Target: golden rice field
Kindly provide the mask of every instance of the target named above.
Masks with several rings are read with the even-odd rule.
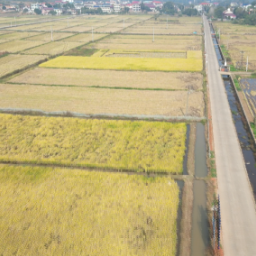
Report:
[[[200,117],[204,117],[204,104],[203,91],[195,92],[190,95],[185,91],[140,90],[114,89],[105,89],[77,87],[44,86],[28,85],[16,85],[12,84],[4,85],[0,84],[0,88],[2,95],[0,93],[0,108],[29,109],[37,109],[51,112],[58,111],[67,111],[71,112],[95,115],[116,116],[122,117],[129,116],[144,118],[155,117],[153,118],[164,119],[172,117],[181,117],[186,115]],[[187,106],[187,98],[188,100],[188,109]]]
[[[159,58],[136,58],[122,57],[118,58],[96,57],[90,57],[68,56],[61,56],[44,63],[40,65],[40,67],[55,68],[63,68],[86,69],[91,69],[114,70],[130,70],[153,71],[181,71],[200,72],[203,67],[202,63],[202,59],[196,58],[189,58],[185,59],[183,58],[179,59],[171,58],[173,59]]]
[[[64,52],[79,46],[83,44],[82,42],[71,42],[59,41],[55,41],[43,45],[41,46],[36,47],[24,52],[26,54],[40,54],[55,55],[60,54]]]
[[[4,52],[17,53],[33,47],[40,45],[44,43],[43,41],[33,41],[17,40],[16,40],[8,42],[0,43],[0,52],[2,51]]]
[[[38,163],[57,164],[73,166],[83,166],[121,170],[126,170],[154,172],[183,173],[183,159],[185,151],[186,123],[180,123],[151,122],[135,121],[116,121],[53,117],[26,116],[1,114],[0,133],[0,161],[4,161],[28,163]]]
[[[35,68],[19,75],[11,79],[10,82],[15,83],[33,84],[54,85],[60,85],[92,87],[93,86],[103,87],[126,88],[151,89],[182,90],[186,89],[201,90],[203,81],[202,75],[200,73],[158,72],[148,72],[138,71],[131,74],[130,71],[100,70],[63,69]]]
[[[0,242],[0,255],[13,255],[17,254],[29,256],[40,255],[73,255],[89,256],[108,255],[117,256],[148,255],[175,256],[177,240],[177,216],[179,201],[179,189],[175,181],[168,177],[148,178],[141,176],[113,173],[91,172],[83,170],[72,170],[60,168],[18,167],[3,165],[0,169],[0,193],[1,197],[0,212],[0,227],[1,231]]]
[[[5,57],[0,58],[0,77],[7,75],[11,73],[20,69],[22,69],[38,62],[45,59],[46,61],[47,57],[48,56],[42,55],[41,56],[35,55],[16,55],[12,54],[14,55],[9,55]]]

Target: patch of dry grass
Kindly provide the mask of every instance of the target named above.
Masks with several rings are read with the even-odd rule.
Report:
[[[4,76],[13,72],[17,70],[22,69],[39,61],[47,58],[47,56],[41,55],[42,56],[34,55],[8,55],[8,56],[0,58],[0,77]]]
[[[51,31],[50,31],[47,33],[42,34],[35,36],[31,37],[25,40],[34,41],[43,41],[47,42],[51,41]],[[61,32],[55,33],[53,30],[53,40],[58,40],[74,35],[71,33],[67,33]]]
[[[8,33],[0,35],[0,43],[7,42],[13,40],[22,39],[20,38],[25,38],[37,35],[40,33],[37,32],[16,32],[12,33]],[[37,40],[35,41],[39,41],[41,40]]]
[[[162,117],[181,116],[186,115],[187,91],[157,91],[110,89],[80,88],[82,87],[60,87],[46,86],[24,85],[11,85],[0,85],[0,90],[3,92],[0,96],[0,108],[40,109],[46,111],[66,111],[77,112],[87,114],[104,114],[109,116],[114,115],[121,115],[157,116]],[[195,92],[189,96],[189,102],[188,115],[202,117],[204,116],[204,107],[203,92]]]
[[[34,47],[40,45],[44,43],[43,41],[31,41],[19,40],[15,40],[13,41],[2,43],[0,45],[0,51],[14,53],[20,52],[26,50],[26,49]]]
[[[55,55],[60,54],[71,49],[83,44],[83,42],[72,42],[58,41],[54,41],[34,48],[24,52],[24,53],[29,54],[40,54]]]
[[[14,255],[18,252],[22,255],[30,256],[39,255],[56,255],[105,256],[109,255],[116,256],[152,256],[156,255],[167,256],[175,256],[177,239],[177,216],[179,201],[179,189],[175,181],[168,177],[156,178],[150,178],[121,174],[93,172],[55,168],[22,167],[2,166],[0,170],[0,193],[1,197],[0,212],[1,243],[0,255]]]
[[[111,87],[141,88],[158,89],[176,89],[174,90],[191,89],[198,90],[202,89],[202,75],[199,73],[189,73],[147,72],[139,71],[135,72],[106,70],[90,70],[68,69],[54,69],[36,68],[11,79],[10,82],[17,83],[60,85],[90,86]]]

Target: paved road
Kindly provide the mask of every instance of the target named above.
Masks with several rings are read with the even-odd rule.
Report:
[[[211,37],[209,24],[204,16],[205,38],[206,44],[207,62],[206,66],[208,76],[212,114],[214,140],[216,160],[218,185],[220,198],[223,238],[224,256],[256,256],[256,219],[255,204],[248,177],[242,153],[236,132],[222,79],[218,71],[218,63]]]

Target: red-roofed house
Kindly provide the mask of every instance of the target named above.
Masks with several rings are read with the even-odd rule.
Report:
[[[163,3],[159,1],[153,1],[152,4],[156,7],[162,8],[163,7]]]
[[[223,17],[225,18],[232,19],[236,19],[236,16],[230,9],[229,7],[227,10],[223,12]]]

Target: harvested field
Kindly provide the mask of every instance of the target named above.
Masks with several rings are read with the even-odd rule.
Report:
[[[153,50],[160,50],[158,49],[165,50],[201,50],[202,40],[201,36],[154,36],[154,42],[152,42],[152,36],[146,35],[112,35],[114,36],[108,37],[93,45],[95,47],[99,49],[133,49],[137,50],[139,49],[148,50],[146,49]]]
[[[92,35],[90,34],[79,34],[75,35],[66,39],[65,38],[65,42],[82,42],[86,43],[92,41]],[[94,34],[93,36],[94,40],[97,40],[106,36],[106,34]]]
[[[255,26],[245,25],[233,24],[229,22],[214,22],[213,25],[217,33],[219,28],[221,29],[221,34],[239,35],[245,35],[256,34],[256,28]]]
[[[243,62],[242,69],[244,69],[245,71],[246,63],[246,59],[248,55],[248,59],[249,63],[248,68],[250,70],[256,71],[256,54],[255,47],[256,35],[222,35],[221,38],[221,45],[224,45],[228,52],[232,60],[233,65],[236,66],[237,62],[241,63],[241,51],[243,51]]]
[[[40,45],[44,43],[43,41],[31,41],[20,40],[16,40],[12,41],[3,43],[0,44],[0,53],[1,51],[13,53],[17,53],[27,49],[30,48]]]
[[[144,116],[152,116],[162,118],[180,116],[186,115],[187,91],[172,91],[134,90],[112,89],[85,88],[77,87],[62,87],[26,85],[11,85],[0,85],[0,89],[3,93],[0,97],[0,108],[29,109],[38,109],[46,111],[63,111],[76,112],[85,114],[104,115],[110,116],[117,115],[124,116],[128,115],[133,116],[139,116],[142,118],[147,118]],[[203,92],[195,92],[189,96],[188,116],[204,117],[204,105]]]
[[[192,34],[196,31],[197,33],[201,33],[201,29],[202,25],[200,24],[171,24],[167,25],[166,23],[152,23],[152,21],[148,21],[148,23],[146,22],[142,25],[138,25],[128,28],[124,30],[124,33],[146,34],[151,34],[152,36],[153,31],[153,29],[155,34]]]
[[[28,38],[25,40],[34,41],[43,41],[47,42],[51,41],[51,31],[47,32],[49,33],[46,33],[35,36]],[[73,35],[72,33],[66,33],[60,32],[62,33],[58,32],[58,33],[53,32],[53,40],[59,40],[64,38],[69,37]]]
[[[152,89],[166,89],[183,90],[185,89],[202,90],[202,75],[199,73],[181,73],[155,72],[157,73],[139,71],[141,72],[117,71],[93,70],[57,69],[36,68],[11,79],[10,82],[14,83],[35,84],[60,85],[90,86],[125,88],[137,88],[141,89],[145,88]]]
[[[15,40],[29,37],[34,36],[40,34],[37,32],[16,32],[14,33],[9,33],[0,35],[0,43],[7,42],[13,40]],[[34,40],[37,41],[41,41],[39,40]]]
[[[1,114],[0,133],[0,161],[31,163],[35,163],[58,164],[70,166],[85,166],[121,170],[123,169],[137,171],[179,173],[183,173],[183,159],[185,151],[186,123],[180,123],[151,122],[135,121],[113,121],[105,120],[52,117],[26,116]]]
[[[107,27],[102,27],[95,29],[95,33],[96,32],[111,33],[118,32],[124,28],[117,27],[105,26]]]
[[[71,49],[83,44],[82,42],[70,42],[60,41],[56,41],[54,42],[48,43],[41,46],[37,47],[34,48],[24,52],[24,53],[29,54],[40,54],[55,55],[60,54]]]
[[[40,65],[41,67],[54,68],[63,68],[84,69],[88,69],[127,70],[153,71],[189,71],[196,72],[201,71],[203,67],[202,63],[202,59],[198,58],[188,58],[186,59],[182,58],[178,59],[156,58],[128,58],[122,57],[118,58],[98,57],[90,57],[68,56],[61,56]]]
[[[186,16],[180,17],[172,17],[168,16],[164,17],[165,16],[161,16],[159,17],[158,17],[157,21],[159,22],[163,22],[167,23],[167,19],[168,19],[168,23],[172,24],[187,23],[195,23],[197,24],[202,23],[202,18],[200,17],[184,17]]]
[[[41,55],[43,56],[31,55],[8,55],[8,56],[0,58],[0,77],[2,77],[11,73],[12,73],[17,70],[22,69],[26,67],[35,63],[39,62],[39,61],[47,58],[47,56]]]
[[[101,255],[123,256],[132,255],[144,256],[165,255],[175,256],[177,239],[177,216],[179,201],[179,189],[175,181],[168,177],[152,178],[113,173],[93,172],[60,168],[18,167],[5,166],[0,167],[0,191],[1,197],[0,212],[1,242],[0,254],[5,255],[13,255],[17,250],[23,255],[31,256],[38,255],[64,255],[96,256]]]

